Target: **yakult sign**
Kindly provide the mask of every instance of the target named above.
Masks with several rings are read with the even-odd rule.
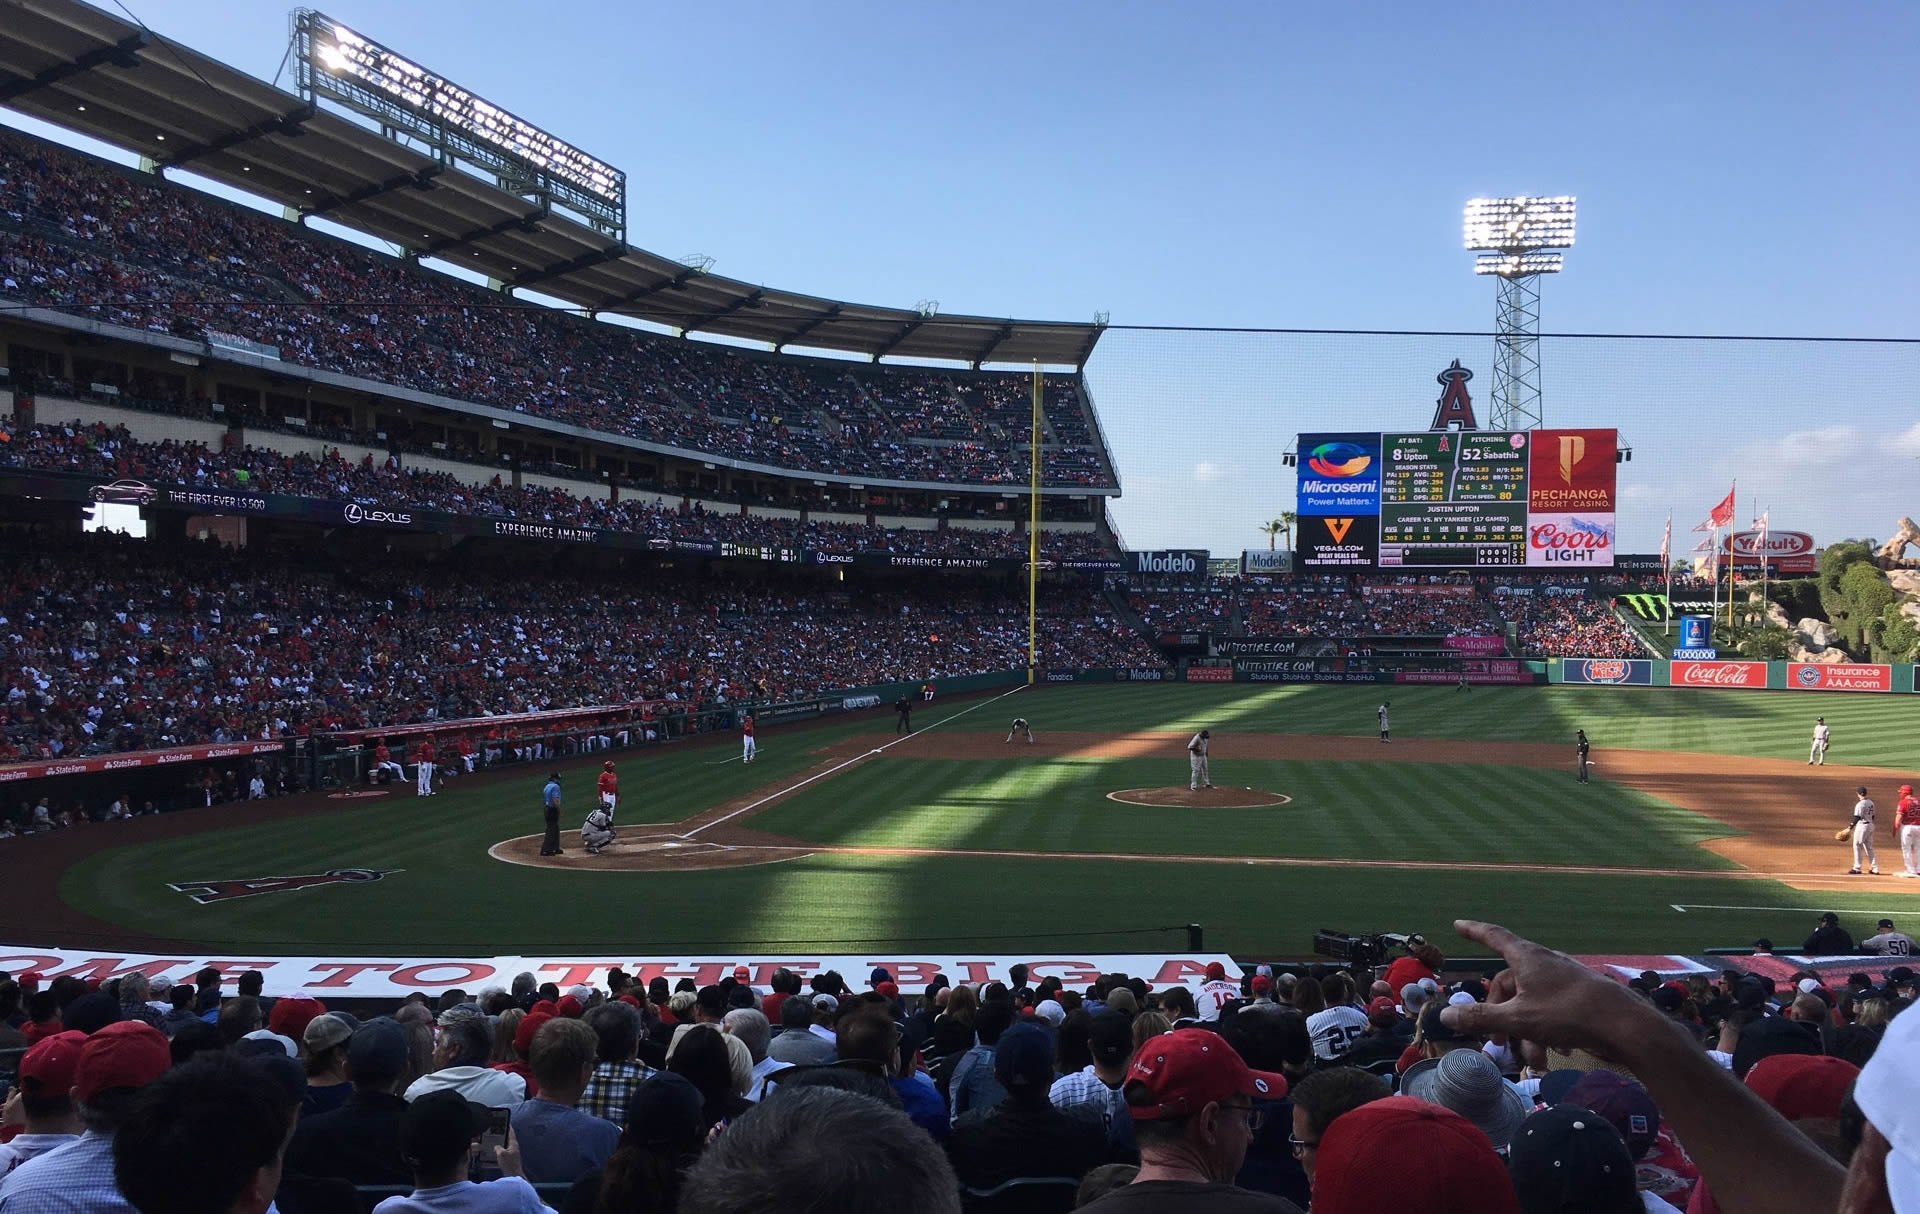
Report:
[[[1793,531],[1769,531],[1765,535],[1763,544],[1760,532],[1744,531],[1735,533],[1731,541],[1733,562],[1740,566],[1757,566],[1764,561],[1774,571],[1786,573],[1811,573],[1817,571],[1817,553],[1813,538],[1805,533]]]

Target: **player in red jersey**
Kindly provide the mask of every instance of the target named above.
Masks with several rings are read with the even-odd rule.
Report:
[[[1899,798],[1896,809],[1896,834],[1903,860],[1904,869],[1903,876],[1909,878],[1920,878],[1920,799],[1915,799],[1912,786],[1903,784],[1899,789]]]
[[[757,755],[757,745],[755,735],[755,723],[751,714],[746,714],[742,716],[740,728],[742,733],[743,751],[743,762],[752,762]]]
[[[617,807],[617,777],[614,763],[610,760],[604,763],[602,772],[598,775],[598,790],[600,803],[611,815]]]

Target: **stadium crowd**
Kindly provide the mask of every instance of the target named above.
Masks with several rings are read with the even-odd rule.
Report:
[[[1028,478],[1026,375],[812,364],[657,336],[523,303],[155,178],[150,179],[15,131],[0,131],[0,293],[20,302],[72,310],[121,325],[194,338],[215,332],[274,347],[283,360],[705,453],[816,473],[987,484],[1023,484]],[[1043,466],[1052,485],[1109,485],[1113,480],[1096,448],[1077,384],[1048,381]]]
[[[1362,612],[1361,631],[1377,635],[1426,635],[1437,636],[1492,635],[1495,629],[1486,600],[1469,590],[1465,593],[1439,593],[1427,588],[1411,586],[1401,587],[1369,586],[1360,601]]]
[[[1028,629],[1023,594],[933,581],[866,590],[776,577],[747,584],[652,570],[643,578],[515,570],[506,562],[433,566],[405,556],[302,563],[200,543],[176,550],[99,532],[53,550],[23,545],[10,549],[0,581],[0,762],[653,700],[698,706],[802,698],[841,687],[942,678],[1025,666]],[[1050,586],[1042,597],[1041,664],[1052,668],[1157,664],[1158,655],[1084,586]]]
[[[1520,656],[1648,657],[1648,650],[1629,627],[1620,621],[1609,601],[1570,594],[1560,595],[1536,594],[1501,596],[1497,604],[1505,619],[1514,625]]]
[[[1210,580],[1197,586],[1160,589],[1134,588],[1127,593],[1127,601],[1150,635],[1174,632],[1210,632],[1217,636],[1225,636],[1237,631],[1235,589],[1232,581]]]
[[[474,485],[445,472],[408,467],[401,456],[348,462],[335,450],[322,457],[281,452],[265,445],[214,449],[201,444],[137,441],[124,427],[74,422],[20,426],[0,417],[0,467],[85,473],[103,478],[143,480],[209,491],[271,493],[392,508],[413,507],[466,515],[484,515],[572,527],[593,527],[664,539],[748,543],[819,549],[838,553],[879,552],[902,556],[1023,559],[1027,553],[1026,535],[1007,529],[989,531],[955,527],[933,529],[888,528],[872,524],[790,519],[709,509],[698,501],[667,508],[647,498],[582,498],[557,488],[512,485],[498,472],[486,484]],[[1042,529],[1042,557],[1053,560],[1113,558],[1114,552],[1097,533]]]
[[[0,1047],[26,1048],[0,1122],[0,1208],[12,1213],[82,1210],[147,1214],[327,1214],[522,1211],[736,1214],[793,1204],[857,1214],[1068,1211],[1365,1214],[1644,1214],[1662,1212],[1912,1214],[1920,1186],[1913,1092],[1920,1084],[1920,1027],[1912,969],[1872,964],[1849,976],[1798,971],[1787,988],[1737,969],[1670,980],[1650,971],[1625,983],[1491,924],[1462,923],[1461,932],[1506,960],[1492,980],[1447,981],[1445,957],[1424,941],[1381,971],[1257,967],[1236,981],[1215,961],[1190,989],[1112,973],[1072,987],[1014,964],[1002,980],[956,986],[942,974],[911,995],[881,965],[856,986],[837,973],[739,966],[706,982],[637,979],[618,969],[565,990],[529,971],[500,986],[332,1010],[308,991],[269,1000],[259,974],[0,976]]]

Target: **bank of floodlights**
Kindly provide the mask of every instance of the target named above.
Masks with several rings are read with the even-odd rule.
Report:
[[[1559,250],[1573,247],[1575,235],[1576,201],[1573,196],[1515,196],[1473,199],[1465,206],[1464,247],[1477,253],[1474,274],[1498,278],[1492,422],[1495,429],[1534,429],[1544,424],[1540,387],[1539,332],[1539,276],[1560,272],[1564,259]]]

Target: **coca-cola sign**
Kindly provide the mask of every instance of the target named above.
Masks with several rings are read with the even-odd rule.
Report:
[[[1614,564],[1615,540],[1614,516],[1610,513],[1577,512],[1564,514],[1530,514],[1528,521],[1527,565],[1537,567],[1565,568],[1569,566],[1610,567]]]
[[[1774,559],[1811,553],[1814,549],[1814,540],[1809,534],[1793,531],[1768,531],[1763,545],[1761,533],[1754,531],[1741,531],[1732,536],[1732,551],[1735,556]]]
[[[1671,684],[1677,686],[1764,689],[1767,685],[1767,663],[1754,661],[1676,661],[1671,662]]]

